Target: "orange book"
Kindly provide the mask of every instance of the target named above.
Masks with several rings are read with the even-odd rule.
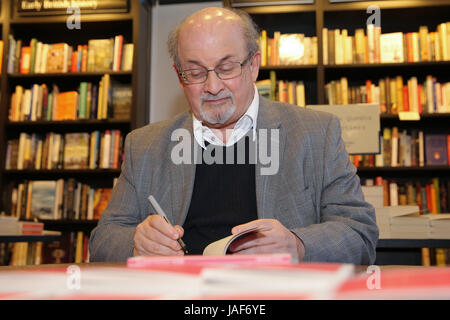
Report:
[[[372,103],[372,92],[371,87],[372,83],[371,80],[367,80],[366,83],[366,91],[367,99],[367,103]]]
[[[364,36],[365,44],[365,48],[364,63],[369,63],[369,51],[368,36],[366,35]]]
[[[56,120],[75,120],[76,118],[77,107],[78,95],[78,91],[70,91],[64,92],[58,94],[57,101]]]
[[[404,107],[404,102],[403,91],[403,81],[402,76],[398,76],[395,78],[396,84],[396,92],[395,94],[397,99],[397,103],[398,107],[397,108],[399,112],[402,111],[407,111]]]
[[[81,70],[79,71],[86,72],[87,70],[87,65],[88,51],[88,47],[87,45],[83,45],[82,50],[81,66]]]
[[[113,168],[117,169],[119,166],[119,155],[120,151],[119,147],[120,141],[120,130],[114,130],[114,141],[113,160]]]
[[[112,71],[120,71],[121,69],[121,64],[123,48],[123,36],[121,35],[117,36],[116,37],[117,40],[115,44],[117,43],[117,52],[114,48],[115,53],[114,55],[118,57],[116,57],[115,66],[114,64],[115,69]]]
[[[435,214],[439,212],[437,212],[436,199],[436,191],[433,185],[430,185],[430,189],[431,209],[431,213]]]
[[[274,38],[270,38],[270,56],[268,60],[268,65],[274,65],[275,53],[275,42]]]
[[[390,204],[390,199],[389,186],[389,182],[388,180],[384,180],[382,181],[383,187],[383,205],[385,206],[389,206]]]
[[[82,262],[87,262],[88,254],[88,250],[89,236],[85,235],[84,234],[83,243],[83,249]]]
[[[96,189],[94,195],[94,219],[99,219],[101,214],[103,211],[107,206],[111,195],[111,190],[113,189],[107,188],[103,188],[99,189]]]
[[[375,179],[375,185],[378,186],[383,186],[383,178],[381,176],[377,176]]]
[[[355,167],[359,167],[360,164],[359,159],[359,155],[354,155],[354,163]]]
[[[72,55],[71,72],[75,72],[79,71],[77,69],[78,53],[79,52],[75,51],[72,54]]]
[[[27,74],[30,72],[31,60],[31,47],[27,46],[23,47],[22,47],[21,51],[20,68],[19,72],[23,74]]]
[[[409,111],[410,109],[409,104],[409,100],[408,87],[409,86],[405,85],[403,87],[403,111]]]
[[[407,50],[407,61],[410,62],[414,62],[413,54],[412,37],[412,33],[410,32],[406,34]]]

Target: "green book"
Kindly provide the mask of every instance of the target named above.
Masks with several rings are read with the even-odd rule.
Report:
[[[30,69],[30,73],[35,73],[36,55],[37,44],[37,40],[36,38],[32,38],[30,43],[31,51],[31,56]]]
[[[52,109],[53,97],[53,93],[49,93],[48,95],[47,104],[47,110],[46,119],[47,121],[51,121],[52,119]]]
[[[86,82],[81,82],[80,85],[79,105],[79,109],[78,118],[81,119],[86,119],[87,117],[86,109],[87,95],[87,89],[88,83]]]
[[[276,75],[275,71],[271,70],[270,73],[271,86],[270,87],[270,100],[275,101],[276,99]]]

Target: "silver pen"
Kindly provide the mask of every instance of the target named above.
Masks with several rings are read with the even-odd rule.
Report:
[[[156,200],[152,195],[149,195],[148,199],[156,211],[158,215],[162,216],[169,225],[172,225],[168,219],[165,213]],[[185,244],[181,238],[178,238],[177,241],[180,245],[185,254],[187,254],[188,253],[187,248]]]

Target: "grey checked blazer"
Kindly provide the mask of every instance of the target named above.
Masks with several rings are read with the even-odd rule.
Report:
[[[300,238],[305,246],[305,261],[344,262],[359,264],[372,264],[375,260],[375,252],[378,234],[373,207],[364,200],[355,166],[351,164],[343,142],[338,118],[330,114],[271,101],[261,97],[256,129],[279,129],[280,164],[278,173],[274,175],[260,175],[262,163],[256,163],[256,190],[258,218],[276,218]],[[173,224],[183,225],[189,208],[195,177],[195,163],[175,165],[171,160],[171,150],[179,141],[171,141],[172,132],[179,128],[188,129],[191,135],[191,145],[199,147],[193,138],[192,117],[187,111],[174,119],[144,126],[129,133],[125,142],[125,156],[121,174],[114,188],[109,204],[102,214],[98,226],[92,231],[89,245],[91,261],[124,261],[133,254],[135,227],[154,211],[147,198],[151,194],[155,196]]]

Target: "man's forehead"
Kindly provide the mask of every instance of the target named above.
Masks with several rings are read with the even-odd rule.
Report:
[[[235,21],[241,18],[237,14],[229,10],[221,8],[206,8],[196,12],[186,19],[186,23],[192,24],[193,23],[214,21],[218,21],[222,20],[227,21]]]
[[[234,25],[239,25],[241,19],[238,15],[233,12],[220,8],[206,8],[195,13],[186,19],[182,25],[180,30],[184,30],[183,29],[195,32],[195,29],[199,30],[203,30],[206,28],[228,27]]]

